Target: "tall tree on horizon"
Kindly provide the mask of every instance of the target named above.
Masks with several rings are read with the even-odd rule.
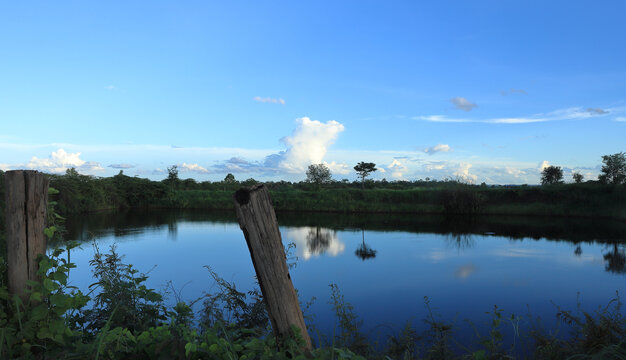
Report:
[[[364,188],[364,182],[366,177],[371,173],[377,171],[376,165],[375,163],[365,162],[359,162],[354,168],[354,169],[361,178],[362,182],[362,188]]]

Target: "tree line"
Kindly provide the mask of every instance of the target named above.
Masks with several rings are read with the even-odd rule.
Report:
[[[603,165],[601,169],[601,173],[598,177],[598,181],[602,184],[608,184],[617,185],[626,183],[626,153],[622,152],[610,155],[603,155],[602,158]],[[541,183],[543,185],[559,184],[564,182],[563,179],[563,169],[559,166],[547,166],[542,170]],[[582,183],[585,177],[579,172],[572,173],[572,177],[575,183]]]

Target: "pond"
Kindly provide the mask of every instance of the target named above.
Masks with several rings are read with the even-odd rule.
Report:
[[[330,302],[330,284],[336,284],[363,323],[362,330],[372,338],[383,340],[386,335],[399,332],[408,321],[419,331],[426,329],[424,321],[428,315],[425,296],[438,320],[454,322],[458,337],[471,339],[473,326],[483,330],[490,318],[487,314],[497,305],[506,317],[514,314],[521,318],[519,325],[528,329],[538,316],[547,327],[555,324],[557,308],[595,310],[626,289],[626,223],[603,220],[494,217],[458,218],[418,215],[279,214],[278,218],[284,244],[295,243],[290,259],[296,265],[289,273],[303,303],[316,298],[308,312],[320,334],[333,335],[335,320]],[[254,288],[254,271],[245,240],[233,213],[197,211],[132,211],[82,215],[67,219],[68,238],[82,243],[80,249],[71,250],[71,261],[78,265],[70,274],[70,283],[84,290],[93,282],[89,265],[96,246],[104,253],[114,244],[126,263],[149,275],[148,286],[163,291],[168,283],[183,299],[192,300],[217,288],[204,266],[208,266],[226,280],[235,284],[240,291]],[[504,331],[514,331],[511,326]]]

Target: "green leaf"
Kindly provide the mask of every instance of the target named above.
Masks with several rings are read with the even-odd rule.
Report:
[[[67,275],[65,272],[59,271],[57,271],[52,274],[53,279],[60,282],[62,284],[66,284],[67,282]]]
[[[472,358],[476,360],[482,360],[486,359],[486,354],[485,350],[478,350],[472,354]]]
[[[41,302],[42,300],[42,294],[40,292],[36,291],[35,291],[30,294],[30,301]]]
[[[30,319],[34,321],[38,321],[43,319],[47,316],[48,312],[48,309],[46,304],[40,304],[31,310]]]
[[[67,296],[64,294],[54,294],[50,297],[50,301],[51,305],[53,305],[57,307],[65,308],[67,301]]]
[[[189,357],[190,353],[198,351],[197,350],[197,345],[194,343],[190,343],[192,342],[185,344],[185,353],[186,357]]]
[[[47,278],[46,277],[43,281],[43,285],[45,289],[51,292],[55,290],[55,285],[56,285],[51,279]]]
[[[56,228],[55,226],[51,226],[44,229],[44,233],[48,238],[52,238],[53,237],[56,230]]]
[[[52,334],[48,328],[46,327],[41,327],[37,333],[37,338],[42,339],[50,339],[52,338]]]

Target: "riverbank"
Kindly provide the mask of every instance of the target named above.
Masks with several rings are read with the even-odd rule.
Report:
[[[266,182],[276,211],[287,212],[383,213],[418,214],[504,215],[580,217],[612,219],[626,221],[626,185],[604,185],[594,182],[540,186],[501,186],[471,185],[450,181],[420,181],[409,182],[368,181],[363,188],[361,183],[344,181],[318,185],[308,183]],[[60,213],[65,215],[117,209],[142,208],[233,210],[232,194],[239,188],[257,184],[252,178],[243,182],[196,182],[190,179],[177,182],[155,181],[120,174],[106,179],[74,173],[63,175],[51,175],[51,185],[60,192],[52,197]],[[4,198],[3,175],[0,171],[0,211],[2,211]]]

